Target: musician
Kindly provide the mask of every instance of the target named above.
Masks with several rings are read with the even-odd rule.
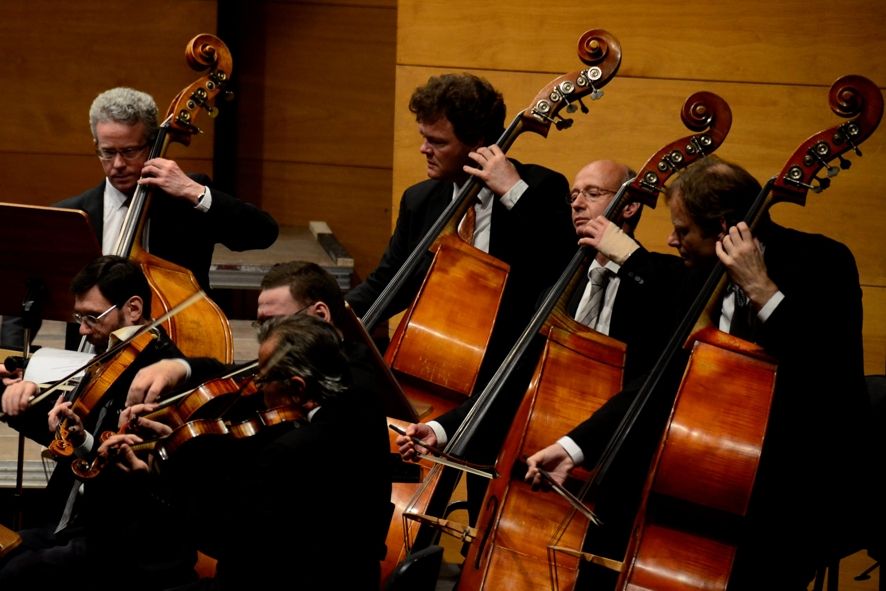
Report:
[[[275,263],[262,279],[257,304],[257,326],[273,318],[301,314],[315,316],[339,328],[347,315],[343,293],[334,277],[316,263],[301,261]],[[127,406],[145,402],[151,403],[174,388],[196,386],[212,378],[219,377],[237,369],[238,365],[227,366],[213,358],[182,358],[173,360],[164,360],[140,370],[132,381],[127,398]],[[343,338],[342,346],[349,364],[355,387],[380,406],[383,399],[385,386],[379,374],[371,352],[365,344],[350,338]]]
[[[426,160],[428,179],[407,188],[401,198],[396,228],[378,265],[363,281],[344,296],[358,316],[363,316],[451,201],[473,174],[485,185],[474,208],[476,213],[476,230],[473,235],[473,245],[510,265],[510,272],[493,333],[477,383],[479,388],[497,366],[528,321],[543,290],[554,282],[575,251],[567,203],[568,182],[561,174],[538,165],[524,164],[508,158],[495,143],[503,132],[505,109],[503,97],[487,80],[466,73],[434,76],[412,94],[408,107],[415,116],[422,141],[419,150]],[[385,320],[408,307],[416,297],[431,260],[430,254],[413,274],[382,315]]]
[[[846,246],[825,236],[808,234],[776,225],[766,214],[753,233],[741,219],[762,188],[742,167],[710,156],[688,167],[665,192],[674,228],[668,240],[692,272],[707,273],[718,260],[723,263],[733,286],[719,306],[719,328],[760,344],[779,363],[775,391],[766,437],[748,517],[743,527],[729,589],[806,589],[818,566],[848,540],[857,539],[868,503],[862,452],[867,448],[869,405],[863,378],[861,326],[861,292],[854,257]],[[549,470],[560,483],[578,463],[592,469],[636,391],[624,390],[561,440],[529,457],[527,480],[539,483],[538,467]],[[739,332],[743,298],[751,304],[750,330]],[[660,440],[662,420],[658,429],[637,430],[652,448]],[[649,463],[638,463],[636,469],[646,473]],[[667,412],[674,398],[659,406]]]
[[[105,366],[109,376],[120,372],[84,419],[72,411],[72,402],[63,395],[49,398],[29,408],[29,402],[39,388],[33,382],[19,381],[10,385],[2,396],[2,408],[11,418],[9,424],[44,446],[49,444],[60,422],[65,419],[74,456],[58,458],[47,488],[47,503],[42,526],[21,530],[22,544],[0,560],[0,587],[5,590],[42,588],[117,589],[124,580],[127,589],[160,589],[194,579],[195,550],[182,538],[169,537],[167,532],[176,519],[172,510],[155,500],[150,488],[140,481],[104,476],[82,485],[75,481],[70,467],[72,458],[89,456],[95,446],[95,436],[105,430],[115,430],[132,375],[141,367],[162,358],[181,355],[160,328],[158,334],[128,366]],[[71,290],[74,296],[74,319],[80,324],[80,333],[100,351],[148,323],[151,317],[151,290],[140,268],[128,259],[109,255],[93,260],[72,279]],[[90,386],[87,378],[80,388]]]
[[[289,399],[303,410],[306,420],[263,429],[222,458],[192,455],[186,467],[176,466],[176,456],[159,467],[186,479],[180,489],[184,495],[220,478],[222,482],[200,497],[203,511],[192,519],[206,519],[207,538],[214,543],[210,553],[219,558],[216,577],[193,588],[210,589],[332,589],[378,590],[380,583],[380,561],[385,553],[384,542],[390,517],[391,481],[387,475],[388,445],[384,416],[367,416],[365,400],[350,386],[350,376],[336,328],[317,316],[297,314],[274,318],[262,324],[259,333],[260,384],[265,398]],[[117,457],[130,470],[148,472],[148,463],[136,457],[128,446],[141,440],[133,434],[115,436],[103,444],[103,450],[122,448]],[[359,490],[359,501],[348,509],[341,504],[341,494]],[[364,443],[355,457],[353,445],[354,438]]]
[[[591,295],[591,276],[598,267],[609,271],[608,283],[604,289],[598,315],[591,328],[624,342],[627,346],[625,382],[632,381],[647,372],[664,346],[678,309],[676,303],[670,301],[670,291],[676,276],[681,273],[682,263],[679,257],[646,251],[640,247],[635,255],[618,261],[609,259],[600,251],[578,283],[567,305],[567,311],[580,322],[587,319],[586,311]],[[593,234],[592,224],[604,213],[622,184],[636,176],[635,172],[625,164],[610,160],[597,160],[587,164],[575,174],[569,199],[575,235],[581,238]],[[458,408],[426,423],[413,424],[407,427],[407,436],[399,436],[396,441],[404,460],[413,460],[417,458],[412,437],[441,447],[457,429],[471,408],[475,398],[470,398]],[[625,235],[632,237],[642,215],[642,203],[632,202],[625,205],[617,218]],[[468,498],[472,521],[476,521],[485,488],[485,481],[469,478]],[[484,462],[491,463],[497,454],[503,434],[493,435],[486,433],[478,435],[482,447],[488,448]],[[498,425],[498,431],[509,428],[509,423],[496,416],[487,431]],[[597,508],[605,522],[615,521],[603,505]],[[520,383],[524,386],[528,384],[527,379]],[[524,390],[514,395],[522,395]]]
[[[157,104],[149,94],[129,88],[117,87],[103,92],[94,99],[89,111],[89,120],[96,154],[106,177],[99,185],[80,194],[60,201],[54,206],[85,210],[105,254],[118,254],[114,250],[130,201],[139,185],[153,190],[151,209],[148,216],[147,250],[154,255],[189,269],[204,291],[210,292],[209,271],[215,245],[219,243],[234,251],[267,248],[275,242],[280,229],[271,215],[252,205],[211,187],[211,179],[203,174],[186,174],[174,160],[160,157],[147,160],[159,132]],[[22,337],[6,320],[3,342],[12,345],[20,345]]]

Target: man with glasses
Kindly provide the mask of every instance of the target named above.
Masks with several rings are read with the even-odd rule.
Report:
[[[99,94],[90,106],[89,117],[95,151],[105,176],[101,184],[79,195],[59,201],[55,206],[86,211],[104,254],[129,254],[115,252],[115,246],[130,202],[139,184],[153,191],[146,231],[147,250],[154,255],[189,269],[205,291],[210,292],[209,270],[215,245],[221,244],[234,251],[268,248],[277,239],[279,227],[269,214],[250,204],[210,187],[210,178],[202,174],[185,174],[174,160],[163,158],[147,159],[158,134],[158,109],[151,95],[130,88],[118,87]],[[3,344],[20,346],[22,338],[14,326],[4,321]]]
[[[341,330],[344,326],[348,314],[342,292],[335,278],[317,264],[303,261],[291,261],[274,265],[263,277],[257,303],[257,320],[252,324],[256,329],[272,318],[300,315],[315,316]],[[127,405],[156,402],[162,395],[177,387],[186,388],[198,385],[210,379],[230,373],[242,365],[228,366],[212,358],[185,358],[167,359],[141,369],[132,381],[127,399]],[[385,386],[378,371],[373,353],[366,344],[351,338],[344,338],[342,346],[349,363],[355,387],[365,392],[380,404]]]
[[[9,425],[43,446],[49,444],[63,420],[73,456],[59,456],[46,490],[47,505],[38,518],[30,517],[35,526],[21,531],[22,544],[0,560],[0,588],[7,590],[60,585],[80,589],[117,589],[122,579],[130,589],[163,589],[194,579],[195,548],[180,539],[166,539],[179,517],[157,500],[152,489],[139,482],[101,477],[82,485],[74,480],[70,462],[76,458],[89,458],[97,444],[97,436],[106,430],[116,431],[131,379],[140,368],[165,358],[182,355],[158,326],[156,336],[129,362],[115,354],[95,367],[80,387],[106,388],[90,391],[91,409],[74,413],[70,395],[49,396],[34,404],[39,385],[21,379],[10,384],[2,396],[2,408],[9,418]],[[79,323],[80,333],[99,351],[107,351],[119,339],[126,339],[151,321],[151,290],[139,266],[126,258],[110,255],[95,259],[77,274],[70,285],[74,298],[74,320]]]
[[[105,91],[96,97],[89,110],[89,118],[95,150],[106,179],[98,186],[77,196],[60,201],[56,206],[86,211],[102,245],[103,253],[112,254],[130,200],[139,185],[153,190],[148,232],[148,252],[192,270],[203,290],[209,290],[208,272],[215,244],[221,244],[235,251],[267,248],[277,239],[278,225],[270,215],[252,205],[210,187],[210,178],[202,174],[185,174],[175,161],[163,157],[147,159],[158,134],[157,105],[151,95],[129,88],[118,87]]]

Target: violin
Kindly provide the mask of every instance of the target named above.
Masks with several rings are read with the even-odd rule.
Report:
[[[252,437],[267,428],[290,423],[303,423],[306,419],[300,405],[291,403],[262,410],[256,412],[254,417],[244,421],[233,423],[220,417],[195,419],[187,421],[177,426],[167,435],[129,446],[135,453],[150,452],[162,460],[168,460],[180,449],[197,441],[214,441],[222,438],[238,440]],[[83,480],[94,479],[106,468],[112,458],[108,455],[96,455],[91,459],[79,458],[72,461],[71,468],[77,478]],[[113,431],[104,431],[100,437],[100,441],[105,441],[115,434]],[[122,428],[120,432],[131,431],[132,427],[127,425]]]
[[[253,380],[257,362],[253,362],[227,375],[207,381],[194,388],[167,398],[143,417],[176,427],[192,420],[206,417],[219,416],[241,396],[249,396],[258,392]]]
[[[303,411],[299,405],[295,404],[285,404],[257,412],[254,418],[244,421],[236,423],[229,423],[228,426],[231,436],[236,439],[241,439],[253,436],[265,428],[271,427],[288,423],[301,423],[305,422],[306,418]]]
[[[137,357],[143,351],[160,336],[156,329],[141,331],[133,338],[123,342],[120,347],[116,347],[113,354],[89,366],[81,383],[82,387],[75,391],[71,410],[84,421],[103,400],[109,389]],[[59,458],[72,456],[74,448],[70,441],[70,435],[67,428],[68,418],[60,421],[53,440],[49,443],[49,451]]]
[[[226,424],[222,419],[200,419],[187,422],[176,427],[169,435],[129,446],[136,453],[147,451],[154,453],[161,459],[167,460],[178,450],[183,446],[199,438],[226,436],[229,432]],[[71,469],[77,478],[84,480],[92,479],[98,476],[110,462],[112,454],[96,454],[92,459],[78,458],[71,462]],[[104,431],[99,438],[103,442],[115,434],[113,431]]]

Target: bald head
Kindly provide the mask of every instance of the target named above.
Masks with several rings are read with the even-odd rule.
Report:
[[[590,184],[599,188],[615,193],[623,182],[633,177],[634,173],[628,166],[613,160],[597,160],[591,162],[583,167],[576,175],[572,186],[573,190],[579,190]]]
[[[571,192],[571,207],[573,224],[577,232],[581,235],[581,228],[591,220],[604,214],[616,193],[623,183],[637,175],[630,167],[613,160],[597,160],[591,162],[578,171],[574,179]],[[621,227],[631,234],[639,219],[641,210],[638,203],[625,205],[615,223]]]

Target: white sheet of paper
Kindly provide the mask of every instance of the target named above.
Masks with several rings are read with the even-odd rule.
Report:
[[[29,360],[24,375],[24,380],[30,381],[40,384],[55,382],[67,376],[77,369],[84,366],[95,355],[88,353],[43,347],[33,354]],[[81,377],[83,373],[82,371],[76,376]]]

